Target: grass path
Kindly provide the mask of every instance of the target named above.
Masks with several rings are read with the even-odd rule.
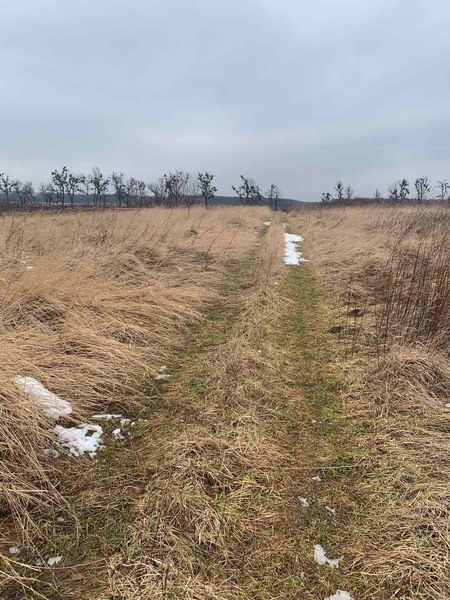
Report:
[[[273,224],[253,257],[232,264],[219,300],[200,325],[186,333],[184,348],[173,360],[171,380],[158,386],[148,382],[149,402],[129,444],[119,451],[116,447],[107,448],[75,483],[72,492],[78,519],[51,532],[59,553],[72,558],[63,568],[54,570],[55,578],[35,586],[45,598],[87,597],[107,600],[156,598],[229,599],[324,598],[340,589],[355,590],[345,553],[339,571],[313,561],[313,544],[321,544],[330,558],[340,557],[352,541],[345,538],[346,522],[355,512],[356,502],[349,491],[351,433],[343,420],[338,399],[342,384],[336,371],[334,347],[322,294],[309,266],[287,267],[281,266],[282,225]]]

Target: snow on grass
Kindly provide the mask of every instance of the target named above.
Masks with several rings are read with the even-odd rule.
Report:
[[[116,428],[116,429],[112,431],[112,434],[115,438],[120,440],[125,439],[125,437],[122,433],[120,428]]]
[[[330,559],[326,557],[325,551],[321,545],[317,544],[314,547],[314,560],[320,565],[328,565],[336,569],[339,567],[339,563],[343,558]]]
[[[272,222],[273,221],[267,221],[262,224],[265,226],[270,226]]]
[[[302,497],[298,497],[298,499],[300,503],[303,508],[307,508],[311,505],[310,504],[307,498]]]
[[[13,546],[9,548],[9,553],[12,555],[16,555],[20,553],[20,549],[16,546]]]
[[[170,374],[168,372],[168,366],[164,365],[158,369],[156,375],[154,376],[154,380],[159,381],[167,380],[170,378]]]
[[[327,600],[353,600],[349,593],[345,591],[338,590],[336,593],[324,599]]]
[[[86,453],[93,457],[95,456],[97,451],[102,445],[101,436],[103,432],[102,427],[98,425],[81,424],[76,427],[66,428],[58,425],[53,430],[57,433],[60,444],[64,447],[67,448],[72,456],[78,457]]]
[[[25,392],[28,398],[32,400],[41,410],[45,416],[55,419],[71,414],[73,409],[69,402],[59,397],[44,387],[39,381],[32,377],[21,376],[17,375],[15,381]]]
[[[96,420],[104,420],[108,421],[122,418],[122,414],[120,414],[101,413],[103,414],[96,414],[92,415],[92,418]]]
[[[336,509],[334,509],[326,505],[325,508],[328,512],[334,516],[336,516]]]
[[[285,243],[285,247],[284,260],[285,264],[290,265],[297,265],[306,260],[302,257],[302,253],[297,249],[297,244],[303,241],[303,239],[300,235],[294,234],[284,233]]]
[[[317,476],[312,477],[311,480],[313,481],[320,482],[322,481],[321,477],[317,475]]]
[[[53,556],[55,557],[50,557],[48,558],[47,563],[49,566],[53,566],[58,564],[62,559],[62,556]]]

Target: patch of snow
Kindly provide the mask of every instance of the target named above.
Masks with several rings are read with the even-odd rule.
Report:
[[[162,365],[157,371],[155,377],[154,375],[154,380],[158,381],[161,380],[166,380],[170,378],[170,374],[168,372],[168,368],[166,365]]]
[[[312,419],[311,422],[312,424],[316,424],[317,422],[317,420],[316,419]]]
[[[445,404],[445,408],[446,408],[450,409],[450,403],[446,403],[448,404]]]
[[[49,557],[47,561],[47,563],[49,566],[53,566],[58,564],[62,559],[62,556],[56,556],[54,557]]]
[[[16,546],[13,546],[9,548],[9,553],[12,555],[16,555],[20,553],[20,549]]]
[[[135,425],[135,423],[131,421],[131,419],[126,418],[122,418],[120,421],[120,425],[123,427],[129,426],[131,427]]]
[[[170,374],[166,373],[159,373],[155,375],[154,380],[158,381],[162,380],[166,380],[170,378]]]
[[[98,425],[82,424],[76,427],[68,428],[57,426],[53,429],[57,434],[60,442],[63,447],[66,447],[73,456],[78,457],[87,452],[91,457],[95,456],[97,451],[102,445],[101,440],[101,436],[103,432],[102,427]]]
[[[122,433],[120,428],[118,428],[112,431],[113,436],[117,439],[125,439],[125,437]]]
[[[119,419],[123,416],[120,414],[115,414],[104,413],[100,414],[96,414],[92,415],[92,418],[96,420],[105,420],[107,421],[115,419]]]
[[[302,497],[298,497],[298,499],[300,503],[303,508],[307,508],[311,505],[310,504],[307,498]]]
[[[325,565],[327,564],[333,568],[339,568],[339,563],[343,558],[330,559],[326,557],[325,551],[321,545],[317,544],[314,547],[314,560],[320,565]]]
[[[326,505],[325,508],[325,509],[333,515],[335,516],[336,514],[336,509],[334,509]]]
[[[324,599],[327,600],[353,600],[349,593],[345,591],[338,590],[336,593]]]
[[[312,481],[316,481],[318,482],[322,481],[320,476],[315,476],[311,478]]]
[[[273,221],[267,221],[262,224],[265,226],[270,226],[272,222]]]
[[[63,523],[65,522],[65,518],[61,516],[58,516],[60,517],[56,517],[58,518],[56,519],[58,523]]]
[[[30,271],[34,269],[34,267],[30,265],[29,264],[26,268],[26,270]]]
[[[294,234],[285,233],[285,247],[284,260],[285,264],[290,265],[297,265],[301,263],[307,261],[302,257],[302,253],[297,249],[297,244],[303,241],[303,239],[300,235]]]
[[[36,565],[36,566],[40,567],[44,566],[45,563],[44,562],[42,559],[37,559],[35,563]]]
[[[26,377],[17,375],[14,381],[26,392],[27,396],[31,399],[41,408],[44,415],[51,418],[57,419],[62,416],[66,416],[72,413],[72,407],[69,402],[60,398],[55,394],[46,389],[39,381],[32,377]]]

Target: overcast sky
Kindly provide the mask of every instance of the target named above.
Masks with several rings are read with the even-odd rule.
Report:
[[[117,169],[150,183],[167,170],[213,171],[221,193],[232,193],[230,187],[243,174],[254,177],[263,190],[275,181],[285,196],[316,201],[340,179],[352,185],[359,195],[372,195],[377,186],[383,191],[396,179],[428,175],[434,180],[450,177],[450,1],[441,0],[0,0],[1,80],[0,113],[0,170],[20,179],[31,179],[36,185],[48,179],[51,169],[67,164],[74,172],[86,172],[98,164],[107,173]]]

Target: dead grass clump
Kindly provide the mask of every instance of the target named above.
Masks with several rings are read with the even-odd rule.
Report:
[[[364,425],[358,444],[358,453],[366,458],[361,480],[356,484],[364,505],[362,517],[354,525],[351,532],[354,566],[366,581],[361,598],[385,598],[412,597],[444,600],[450,596],[449,523],[450,496],[448,492],[450,412],[450,359],[448,352],[450,325],[449,248],[450,206],[432,207],[367,207],[321,210],[298,218],[300,231],[305,231],[310,255],[330,290],[339,334],[348,355],[344,363],[350,378],[350,391],[345,403],[350,415]]]
[[[262,584],[261,569],[269,579],[281,565],[267,565],[268,557],[281,559],[292,551],[281,547],[279,539],[275,550],[271,536],[275,521],[283,518],[282,499],[269,477],[286,459],[282,452],[271,419],[266,422],[264,407],[273,392],[276,375],[270,362],[264,355],[267,328],[278,313],[280,299],[275,292],[282,266],[282,225],[271,225],[257,258],[251,282],[233,275],[233,288],[225,306],[220,307],[209,324],[212,330],[203,332],[207,341],[212,335],[215,343],[208,342],[203,350],[184,366],[182,378],[170,385],[165,400],[179,404],[180,410],[171,409],[178,417],[173,436],[144,441],[150,464],[155,466],[155,477],[148,482],[146,492],[139,503],[140,516],[124,550],[111,559],[108,592],[126,599],[140,594],[144,597],[209,598],[237,598]],[[231,325],[221,310],[235,314]],[[227,337],[216,339],[223,325]],[[274,591],[264,588],[264,598]],[[245,286],[246,293],[242,293],[240,285]],[[186,399],[189,388],[192,394]]]
[[[199,209],[167,211],[163,209],[39,215],[14,215],[0,219],[0,327],[2,372],[0,401],[2,478],[1,499],[2,514],[7,520],[12,513],[26,528],[32,517],[30,511],[36,503],[61,501],[52,483],[52,462],[44,451],[56,443],[50,429],[55,425],[37,412],[32,400],[13,383],[17,374],[35,377],[49,389],[71,403],[74,410],[66,425],[88,422],[93,412],[107,412],[112,408],[127,415],[139,413],[144,403],[143,387],[162,364],[167,363],[180,341],[180,328],[199,319],[205,306],[213,299],[228,261],[245,256],[253,247],[267,210],[255,208],[203,210]]]

